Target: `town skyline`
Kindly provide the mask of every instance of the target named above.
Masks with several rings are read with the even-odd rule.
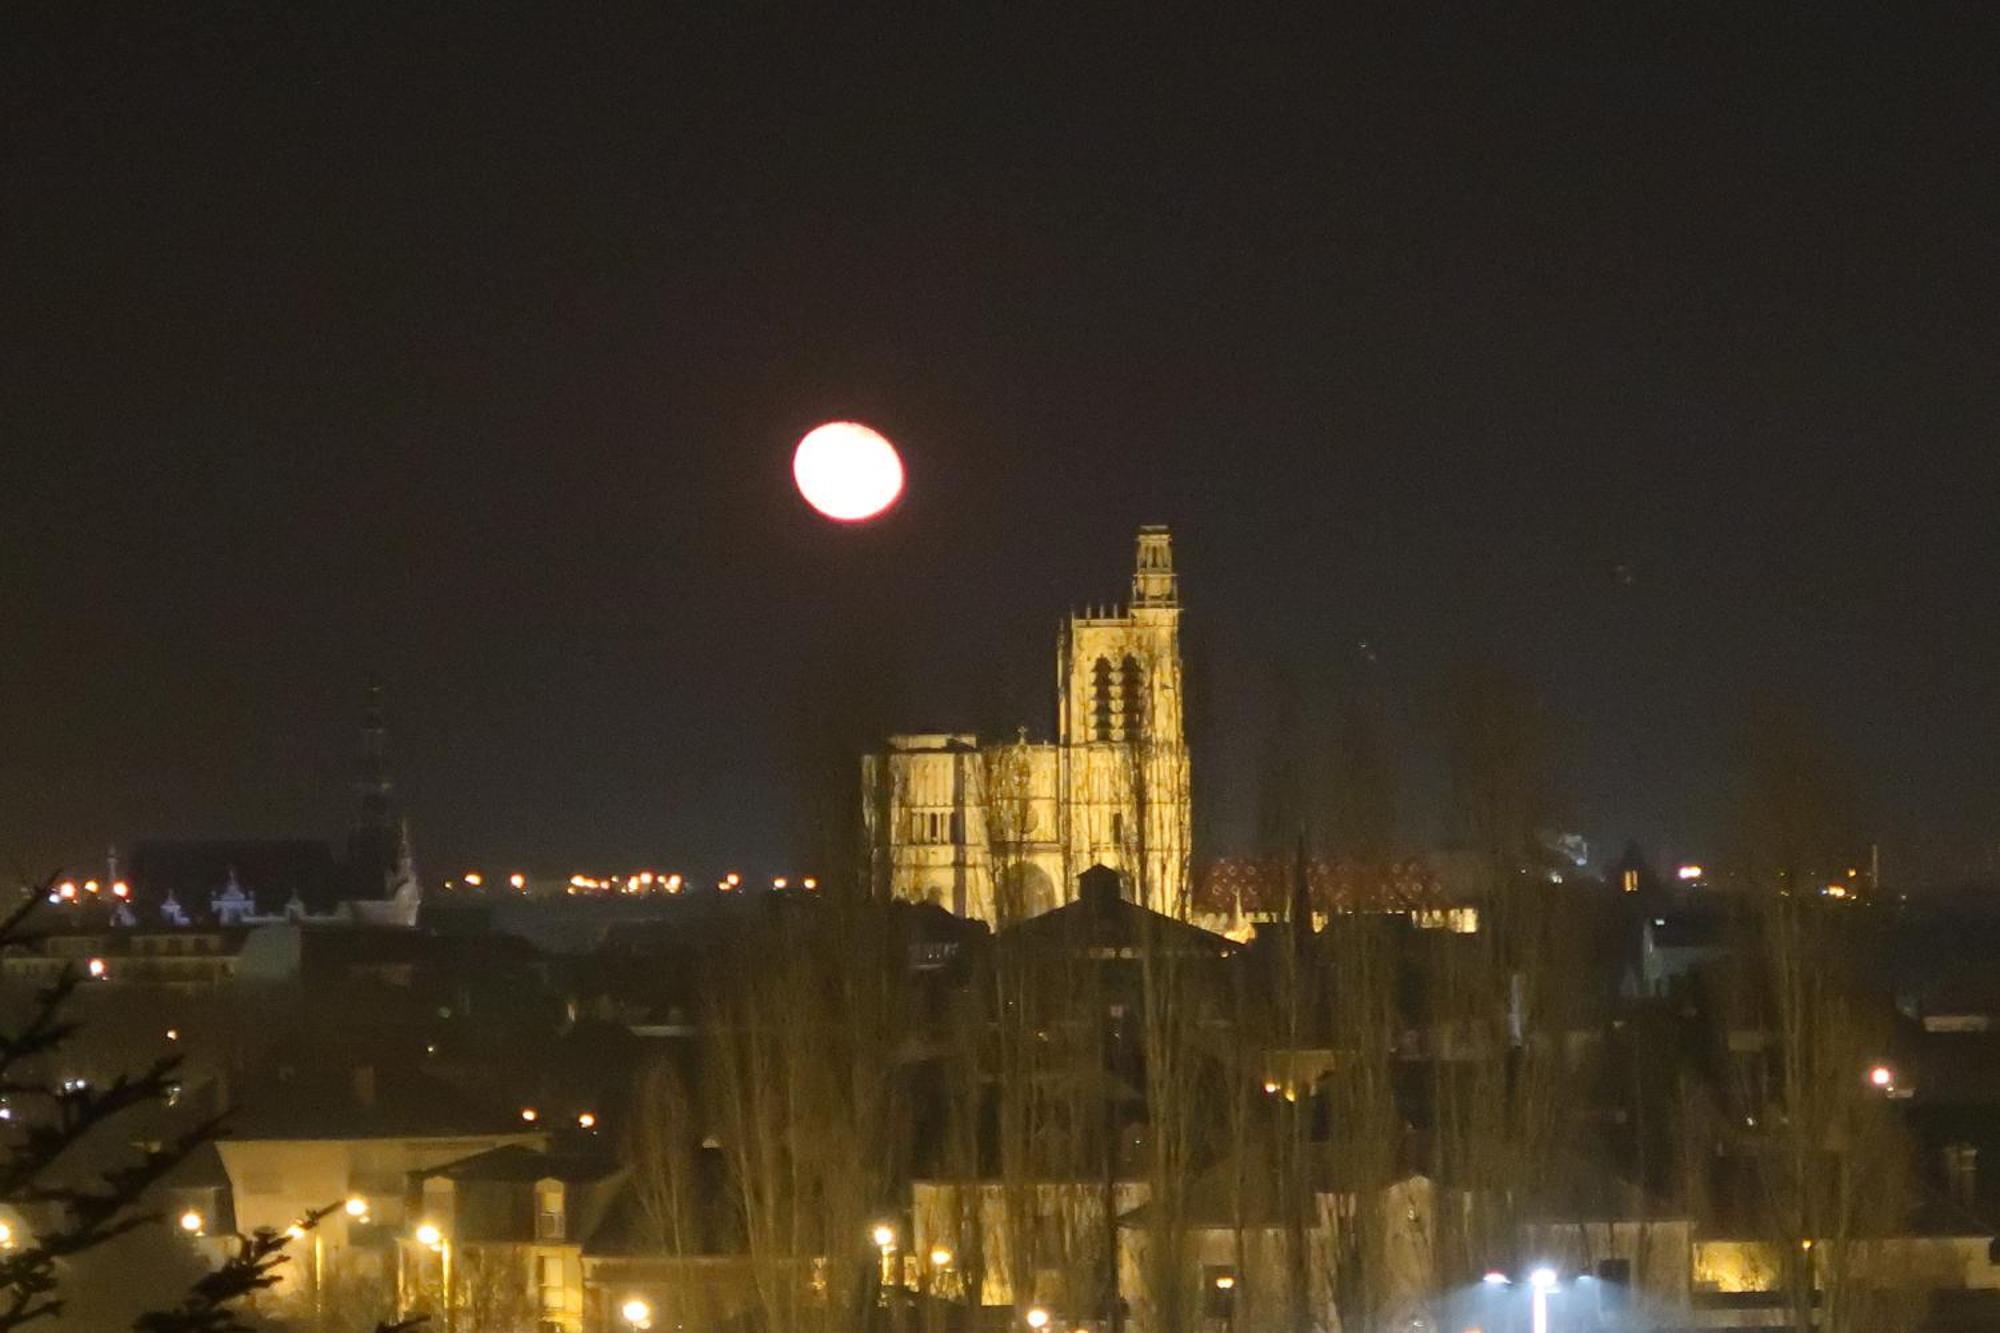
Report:
[[[1041,719],[1046,630],[1073,601],[1103,597],[1130,527],[1165,521],[1183,536],[1190,661],[1210,682],[1191,739],[1218,847],[1241,837],[1278,674],[1330,713],[1369,690],[1414,721],[1459,659],[1505,658],[1561,718],[1564,783],[1596,838],[1706,848],[1724,827],[1736,719],[1759,689],[1801,702],[1864,783],[1893,866],[1976,864],[1996,817],[1983,776],[2000,724],[1988,514],[1996,304],[1972,212],[1994,106],[1960,19],[1664,15],[1543,34],[1416,14],[1333,43],[1172,33],[1138,56],[1103,17],[1063,34],[968,16],[905,28],[672,17],[621,38],[523,14],[462,32],[410,13],[348,30],[302,11],[216,31],[157,15],[101,32],[74,15],[10,15],[7,117],[20,198],[0,319],[15,511],[0,540],[13,608],[5,685],[17,708],[0,762],[4,853],[31,869],[94,853],[109,836],[339,830],[354,695],[370,677],[387,686],[404,791],[435,857],[721,861],[787,835],[795,703],[856,639],[895,646],[909,718]],[[787,454],[806,427],[838,415],[874,422],[907,454],[907,499],[867,531],[831,531],[790,492]],[[582,88],[539,57],[554,44],[600,72]]]

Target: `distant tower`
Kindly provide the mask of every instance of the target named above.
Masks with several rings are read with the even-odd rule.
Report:
[[[1139,530],[1130,606],[1071,616],[1063,627],[1057,651],[1058,731],[1053,742],[1031,742],[1024,729],[1014,740],[984,743],[968,732],[897,734],[862,760],[863,812],[875,889],[900,899],[933,902],[959,915],[1002,925],[1056,906],[1072,897],[1084,872],[1102,865],[1135,901],[1169,915],[1186,915],[1191,816],[1179,635],[1181,609],[1168,529],[1150,525]]]
[[[386,731],[381,684],[372,682],[365,693],[354,784],[356,807],[347,847],[347,894],[356,899],[378,899],[392,896],[402,882],[415,877],[408,863],[407,836],[403,822],[396,817],[386,756]]]
[[[1066,882],[1097,863],[1120,869],[1135,900],[1157,911],[1185,915],[1191,828],[1189,764],[1184,728],[1183,673],[1179,642],[1181,608],[1168,528],[1150,524],[1139,529],[1130,607],[1099,609],[1069,618],[1062,636],[1058,666]]]
[[[383,691],[379,682],[371,682],[365,694],[361,726],[361,742],[354,785],[357,801],[356,829],[386,829],[391,826],[390,809],[392,785],[386,765],[386,730],[382,700]]]

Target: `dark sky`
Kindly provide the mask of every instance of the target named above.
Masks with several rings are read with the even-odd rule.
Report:
[[[1571,821],[1600,840],[1635,834],[1672,856],[1711,848],[1727,803],[1731,740],[1752,688],[1800,700],[1861,773],[1877,826],[1908,865],[2000,841],[1995,429],[2000,399],[1992,31],[1978,8],[1578,7],[1576,20],[1398,7],[1395,27],[1295,18],[1141,29],[1070,7],[864,19],[850,6],[394,6],[127,6],[114,23],[59,3],[0,16],[0,579],[0,850],[35,869],[143,834],[339,832],[360,689],[376,673],[389,689],[394,757],[428,866],[780,863],[801,709],[870,644],[893,659],[908,728],[1048,720],[1052,627],[1070,603],[1122,597],[1136,523],[1174,524],[1203,690],[1196,761],[1211,851],[1241,837],[1278,672],[1324,717],[1366,690],[1415,744],[1443,670],[1466,656],[1502,660],[1534,680],[1555,718]],[[789,491],[789,448],[805,427],[834,415],[870,420],[904,447],[912,490],[893,518],[862,532],[816,521]]]

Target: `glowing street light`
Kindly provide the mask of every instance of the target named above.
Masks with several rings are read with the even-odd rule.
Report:
[[[527,1123],[533,1123],[537,1121],[538,1117],[538,1112],[535,1107],[530,1106],[521,1108],[520,1115],[521,1120]]]
[[[577,1118],[577,1125],[584,1130],[594,1130],[597,1124],[597,1117],[591,1112],[586,1111],[579,1114]]]
[[[1482,1277],[1482,1284],[1495,1287],[1511,1285],[1511,1280],[1506,1273],[1498,1270],[1489,1270]]]
[[[179,1217],[178,1222],[180,1229],[189,1235],[198,1236],[203,1232],[204,1219],[198,1211],[190,1208]]]
[[[635,1330],[642,1330],[651,1327],[652,1308],[647,1301],[637,1297],[633,1297],[624,1301],[620,1308],[621,1317],[629,1327]]]
[[[415,1238],[418,1243],[434,1250],[440,1247],[442,1242],[442,1233],[439,1227],[433,1223],[426,1222],[416,1227]]]
[[[929,1260],[934,1268],[947,1268],[954,1262],[955,1256],[951,1249],[942,1245],[936,1245],[929,1251]]]
[[[348,1217],[357,1221],[365,1221],[369,1214],[369,1206],[367,1201],[363,1196],[353,1195],[346,1200],[343,1207],[345,1212]]]
[[[14,1242],[11,1226],[4,1222],[0,1222],[0,1249],[12,1249]]]
[[[87,969],[90,976],[94,979],[103,979],[107,974],[108,966],[104,958],[98,957],[93,957],[88,960]]]
[[[887,1249],[893,1247],[896,1237],[893,1227],[886,1223],[878,1223],[872,1228],[871,1235],[872,1241],[878,1248]]]
[[[1025,1321],[1031,1329],[1040,1330],[1047,1327],[1050,1322],[1051,1317],[1048,1311],[1044,1308],[1037,1306],[1028,1309],[1025,1314]]]
[[[1554,1269],[1546,1266],[1534,1268],[1530,1275],[1531,1294],[1531,1321],[1532,1333],[1549,1333],[1548,1296],[1557,1287],[1558,1278]]]

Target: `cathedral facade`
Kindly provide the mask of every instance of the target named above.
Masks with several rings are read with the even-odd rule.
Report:
[[[1097,864],[1119,871],[1128,898],[1179,918],[1188,911],[1191,810],[1179,637],[1181,608],[1169,532],[1161,525],[1139,529],[1130,605],[1073,613],[1062,627],[1056,656],[1057,738],[1051,743],[1017,739],[986,743],[966,732],[890,736],[883,750],[862,758],[864,816],[877,890],[910,901],[932,901],[957,914],[999,926],[1071,900],[1079,874]]]

